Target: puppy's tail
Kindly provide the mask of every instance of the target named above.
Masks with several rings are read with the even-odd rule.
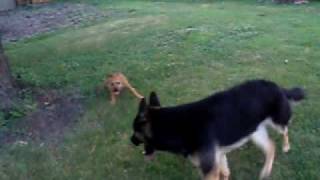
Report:
[[[305,99],[305,92],[302,88],[298,87],[297,87],[290,89],[286,89],[284,88],[282,89],[284,94],[285,94],[285,96],[290,100],[288,101],[298,102],[304,99]]]

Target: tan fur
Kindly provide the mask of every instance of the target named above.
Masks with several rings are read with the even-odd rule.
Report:
[[[220,167],[220,174],[222,178],[220,179],[224,180],[228,180],[230,175],[230,171],[227,160],[226,154],[225,154],[221,157],[219,165]]]
[[[283,152],[287,153],[290,149],[289,137],[288,132],[288,128],[286,128],[283,134]]]
[[[213,168],[209,174],[207,174],[204,178],[204,180],[219,180],[220,179],[219,174],[220,176],[219,169],[218,167],[215,168]]]
[[[265,162],[262,170],[260,173],[260,179],[265,179],[270,176],[272,169],[274,159],[275,155],[275,146],[273,141],[269,138],[268,133],[265,127],[259,127],[258,130],[252,136],[253,143],[255,144],[264,152],[265,156]]]
[[[121,91],[125,88],[129,89],[130,92],[138,98],[141,99],[144,97],[138,93],[131,85],[125,76],[121,73],[113,73],[106,78],[104,82],[104,86],[110,91],[110,101],[113,106],[116,102],[116,99],[119,94],[120,96]]]
[[[264,179],[270,175],[272,170],[273,163],[275,155],[275,146],[273,142],[273,141],[270,140],[269,145],[270,143],[270,145],[269,149],[266,150],[265,155],[266,158],[264,167],[261,174],[260,175],[260,179]]]

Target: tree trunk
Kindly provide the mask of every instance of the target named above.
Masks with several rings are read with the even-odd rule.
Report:
[[[1,38],[1,34],[0,36],[0,111],[1,109],[4,110],[9,109],[11,108],[13,104],[13,100],[15,92],[15,90],[13,86],[13,80],[10,69],[9,65],[8,58],[4,53],[4,49],[3,48]]]

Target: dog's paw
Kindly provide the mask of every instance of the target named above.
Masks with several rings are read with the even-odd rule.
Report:
[[[145,162],[150,162],[154,160],[155,156],[152,154],[150,155],[145,155],[144,158]]]
[[[260,180],[266,180],[270,179],[271,169],[272,168],[268,167],[270,168],[266,167],[264,168],[263,168],[260,174],[259,179]]]
[[[155,156],[155,154],[154,153],[150,154],[147,154],[144,152],[143,151],[144,157],[145,162],[150,162],[154,160]]]
[[[115,105],[116,103],[116,101],[111,100],[110,103],[111,105]]]
[[[259,180],[269,180],[270,178],[270,173],[268,173],[264,172],[260,174]]]

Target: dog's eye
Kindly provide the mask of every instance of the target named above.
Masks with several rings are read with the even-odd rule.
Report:
[[[117,85],[121,84],[119,83],[121,82],[116,82]]]

